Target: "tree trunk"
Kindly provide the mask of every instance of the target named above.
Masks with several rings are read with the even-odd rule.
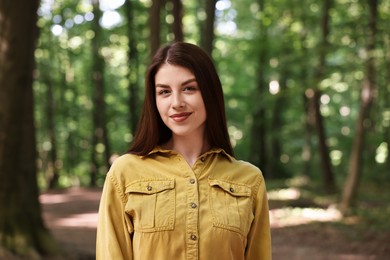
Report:
[[[92,47],[93,65],[92,77],[94,89],[93,94],[94,105],[93,112],[93,132],[91,158],[91,173],[90,186],[97,186],[97,179],[100,166],[99,158],[99,154],[103,152],[103,164],[106,168],[105,173],[109,167],[110,155],[108,136],[106,125],[105,107],[104,71],[104,61],[99,51],[102,42],[101,31],[101,27],[99,23],[101,16],[101,12],[99,6],[99,0],[92,0],[94,17],[93,24],[93,29],[95,36],[92,41]]]
[[[312,91],[314,94],[310,101],[312,105],[311,109],[312,109],[314,115],[315,121],[314,119],[316,131],[318,136],[318,142],[320,158],[322,168],[323,178],[325,191],[328,193],[335,193],[336,187],[334,180],[330,159],[328,147],[326,143],[326,137],[324,124],[320,109],[320,104],[321,92],[317,89]]]
[[[183,15],[183,5],[181,0],[171,0],[173,4],[173,11],[172,11],[174,19],[173,27],[174,39],[176,41],[182,41],[184,40],[183,29],[182,21]]]
[[[387,55],[386,59],[387,63],[386,67],[387,71],[387,81],[385,82],[390,82],[390,37],[388,34],[386,37],[386,45]],[[390,107],[390,84],[386,84],[388,85],[385,88],[385,96],[384,94],[385,102],[385,107]],[[390,150],[390,125],[388,124],[384,131],[384,140],[388,140],[387,141],[388,150]],[[388,152],[386,160],[388,170],[390,171],[390,152]]]
[[[313,113],[314,111],[315,124],[318,137],[318,143],[323,176],[325,190],[329,193],[335,192],[336,187],[332,170],[328,147],[326,143],[326,137],[324,124],[320,109],[320,101],[321,93],[319,89],[314,89],[314,94],[312,100],[311,98]],[[318,84],[324,77],[325,73],[326,61],[327,50],[329,45],[327,40],[329,33],[329,11],[331,7],[331,0],[323,0],[323,14],[321,24],[322,39],[321,43],[319,47],[319,63],[317,69],[315,73],[315,77],[314,81]]]
[[[67,135],[66,146],[65,150],[66,154],[62,159],[63,164],[63,168],[69,176],[74,176],[74,169],[77,167],[81,153],[79,144],[80,140],[80,132],[79,130],[80,126],[78,123],[75,128],[71,128],[67,127],[68,122],[80,122],[80,116],[81,118],[85,115],[81,115],[76,111],[75,107],[77,107],[77,101],[79,97],[79,90],[73,82],[68,80],[70,76],[69,74],[74,74],[74,67],[75,57],[71,50],[67,50],[65,57],[60,58],[57,62],[66,63],[63,70],[60,71],[61,79],[61,96],[68,92],[73,94],[70,98],[64,99],[59,106],[61,110],[58,115],[61,117],[58,122],[62,121],[63,123],[62,127],[67,128]]]
[[[259,29],[260,33],[259,38],[259,44],[260,48],[258,56],[258,66],[259,66],[257,74],[257,88],[253,96],[255,96],[257,101],[255,110],[253,116],[253,123],[251,131],[251,151],[252,156],[251,161],[262,169],[264,176],[269,177],[268,164],[268,160],[266,150],[266,106],[264,98],[267,92],[267,83],[265,77],[265,69],[267,65],[267,61],[268,59],[267,54],[268,40],[268,36],[266,28],[263,24],[263,20],[260,20]],[[264,8],[264,0],[259,0],[260,11],[263,12]]]
[[[138,78],[139,70],[138,72],[139,65],[138,52],[136,48],[137,44],[135,18],[134,20],[135,7],[132,1],[126,1],[125,5],[127,17],[128,24],[127,28],[128,40],[128,64],[129,72],[128,76],[129,82],[128,88],[129,92],[129,103],[130,125],[130,129],[133,135],[135,133],[138,121]]]
[[[314,116],[312,111],[310,108],[310,99],[308,95],[313,92],[310,88],[309,90],[305,91],[305,93],[303,96],[304,107],[305,115],[305,121],[304,125],[305,129],[304,138],[304,144],[302,148],[302,157],[304,165],[303,168],[303,175],[308,176],[312,175],[311,174],[311,162],[313,150],[312,143],[313,130],[315,125],[314,120]]]
[[[378,5],[377,0],[367,0],[369,13],[369,24],[366,49],[368,55],[365,68],[365,79],[362,86],[360,105],[360,109],[357,121],[356,131],[351,151],[349,162],[348,174],[345,181],[340,206],[340,210],[345,214],[351,206],[356,197],[360,179],[361,171],[363,164],[363,160],[364,142],[366,134],[366,131],[364,122],[369,119],[370,110],[374,101],[374,95],[376,87],[375,77],[376,77],[374,54],[375,48],[377,25]]]
[[[37,19],[37,10],[39,1],[33,0],[27,2],[17,0],[13,1],[0,1],[0,255],[4,255],[8,252],[33,258],[37,257],[41,254],[54,253],[57,249],[56,244],[45,227],[41,215],[41,210],[38,198],[39,193],[36,176],[36,146],[34,120],[33,91],[32,86],[33,82],[34,54],[37,31],[36,23]]]
[[[53,92],[53,88],[51,80],[49,77],[44,77],[46,78],[45,82],[47,87],[47,103],[46,108],[47,126],[48,136],[51,147],[49,151],[48,162],[46,172],[46,177],[49,189],[52,189],[58,187],[59,173],[56,165],[57,159],[57,153],[55,124],[54,115],[55,105]],[[45,68],[48,69],[50,68]]]
[[[310,97],[312,94],[312,89],[304,89],[303,88],[304,92],[302,96],[303,100],[305,117],[304,122],[304,143],[302,149],[302,159],[304,164],[303,167],[303,175],[310,176],[312,171],[311,172],[312,155],[313,151],[312,138],[314,132],[315,126],[315,118],[310,107]],[[301,56],[303,60],[307,58],[308,52],[308,48],[304,46],[307,38],[307,30],[301,33],[300,42],[302,51]],[[309,85],[308,81],[307,68],[301,65],[300,74],[300,78],[303,86]],[[302,22],[303,24],[307,24],[305,16],[301,16],[303,17]]]
[[[215,34],[214,33],[215,13],[216,0],[206,0],[206,19],[202,29],[201,36],[201,47],[211,56],[212,56],[213,44]]]
[[[38,67],[40,77],[40,81],[45,84],[46,88],[46,101],[44,114],[46,115],[45,119],[46,127],[47,134],[46,135],[50,144],[50,150],[45,149],[44,157],[41,156],[43,168],[41,169],[45,172],[45,176],[46,184],[48,189],[52,189],[58,187],[59,174],[57,164],[57,141],[55,117],[56,104],[53,89],[53,79],[52,81],[53,74],[52,67],[55,60],[55,55],[53,55],[53,49],[47,46],[49,55],[48,59],[44,61],[39,69]],[[51,41],[53,40],[51,33],[49,36]]]
[[[160,46],[161,43],[160,38],[161,25],[160,17],[160,13],[162,6],[162,0],[152,0],[152,5],[150,9],[150,40],[151,48],[150,52],[151,58],[152,58]]]
[[[282,117],[283,113],[286,109],[286,87],[287,71],[282,67],[280,76],[281,80],[279,82],[280,86],[279,94],[278,92],[275,97],[275,101],[272,112],[271,129],[272,129],[271,140],[271,145],[270,149],[271,151],[271,155],[269,158],[268,177],[273,178],[283,178],[287,177],[287,171],[284,171],[281,166],[281,161],[280,159],[282,155],[282,145],[280,139],[281,134],[281,130],[283,126],[283,121]]]

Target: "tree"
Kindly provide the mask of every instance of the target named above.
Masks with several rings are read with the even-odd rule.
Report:
[[[183,5],[181,0],[171,0],[173,4],[173,8],[172,12],[174,19],[173,25],[172,26],[172,30],[174,34],[174,40],[177,41],[182,41],[184,40],[183,29],[182,21],[183,15]]]
[[[59,174],[57,166],[56,167],[57,161],[57,142],[55,126],[55,119],[54,117],[55,105],[52,81],[48,73],[50,73],[50,69],[48,65],[42,72],[43,81],[46,83],[47,91],[46,89],[47,94],[46,107],[47,127],[48,135],[51,146],[48,152],[47,169],[46,178],[49,190],[55,188],[58,186]]]
[[[93,24],[92,25],[95,36],[92,40],[92,48],[93,66],[92,70],[93,92],[93,132],[91,158],[91,173],[90,186],[96,186],[97,176],[99,166],[98,153],[104,153],[104,163],[103,165],[109,168],[110,154],[110,149],[106,124],[105,109],[105,99],[104,76],[104,61],[100,53],[100,48],[102,40],[101,33],[101,27],[99,23],[101,16],[101,12],[99,6],[99,0],[92,0],[94,16]]]
[[[251,131],[251,149],[253,157],[252,156],[251,161],[260,166],[264,171],[264,175],[268,177],[268,161],[266,149],[266,108],[264,100],[265,92],[266,94],[267,84],[265,78],[265,72],[267,65],[268,60],[267,51],[268,37],[267,28],[264,24],[264,20],[260,18],[259,31],[259,35],[258,39],[260,42],[259,46],[258,61],[257,84],[256,89],[254,95],[257,101],[255,107],[255,111],[253,115],[253,123]],[[260,12],[265,13],[265,0],[258,0],[260,8]]]
[[[129,0],[125,2],[125,7],[128,25],[127,27],[128,45],[128,66],[129,70],[128,75],[129,82],[128,86],[129,94],[129,100],[130,128],[133,134],[135,133],[138,120],[138,85],[139,61],[137,47],[136,49],[137,43],[136,33],[135,8],[134,1]]]
[[[56,244],[43,223],[40,205],[38,199],[38,188],[36,176],[36,147],[34,121],[33,91],[32,86],[33,82],[34,52],[37,35],[37,9],[39,4],[39,0],[34,0],[26,2],[18,0],[14,1],[7,1],[1,0],[0,5],[0,256],[5,253],[1,251],[8,251],[33,258],[41,254],[54,253],[57,249]]]
[[[206,5],[206,9],[205,7],[206,13],[206,19],[203,25],[201,36],[201,42],[200,46],[211,56],[213,48],[214,34],[215,12],[216,0],[207,0],[205,1]]]
[[[303,102],[303,106],[305,114],[304,123],[304,143],[302,149],[302,158],[304,163],[303,170],[303,175],[308,176],[311,171],[311,163],[313,147],[312,145],[311,138],[314,132],[315,126],[315,120],[314,111],[311,107],[312,102],[309,102],[310,98],[312,98],[313,93],[312,89],[307,89],[309,90],[305,90],[302,96]],[[308,49],[304,46],[307,38],[307,30],[301,30],[303,31],[299,36],[301,55],[304,60],[308,55]],[[301,65],[300,70],[300,74],[299,76],[303,86],[306,86],[308,81],[308,76],[306,72],[307,69]],[[302,24],[307,24],[306,17],[302,15]]]
[[[324,122],[320,108],[320,99],[322,94],[318,86],[321,80],[325,77],[326,61],[326,57],[329,44],[328,40],[330,28],[329,23],[330,16],[329,11],[331,7],[331,0],[323,0],[323,10],[321,22],[321,41],[319,44],[319,59],[313,80],[316,87],[308,90],[309,95],[308,96],[308,111],[307,109],[308,117],[306,118],[312,118],[318,137],[318,145],[322,171],[323,175],[324,187],[327,192],[331,193],[335,191],[335,184],[330,159],[328,147],[326,141],[326,136]]]
[[[286,98],[287,96],[287,88],[288,70],[287,66],[282,65],[282,67],[280,70],[280,77],[279,84],[280,90],[275,96],[275,100],[272,112],[272,118],[270,124],[273,131],[270,135],[270,141],[271,145],[270,150],[270,156],[269,156],[267,173],[269,177],[277,178],[281,177],[285,177],[287,171],[282,169],[284,168],[280,166],[280,159],[282,155],[282,142],[280,137],[281,133],[281,129],[283,129],[284,122],[283,121],[283,114],[286,109],[285,104],[288,102]],[[288,56],[288,54],[291,50],[287,44],[286,47],[281,52],[281,56]],[[288,64],[288,62],[283,62],[283,64]]]
[[[161,43],[160,36],[161,27],[160,14],[162,6],[162,0],[152,0],[152,5],[150,9],[150,57],[153,57],[156,52],[160,46]]]
[[[378,12],[378,0],[367,0],[369,14],[368,31],[366,46],[367,58],[365,62],[365,79],[362,86],[360,100],[360,109],[356,124],[356,130],[350,156],[349,163],[348,174],[344,184],[344,187],[340,204],[340,208],[343,213],[346,213],[354,201],[357,193],[362,169],[363,160],[362,160],[364,149],[364,143],[367,131],[365,123],[369,118],[371,108],[374,102],[374,96],[376,88],[376,81],[375,58],[374,54],[375,50],[377,26]]]
[[[303,175],[308,175],[312,172],[314,147],[312,138],[316,133],[317,137],[317,144],[319,159],[323,182],[324,190],[329,193],[333,193],[336,187],[332,169],[326,132],[327,128],[321,110],[321,97],[324,91],[320,85],[322,81],[326,79],[331,68],[328,66],[327,61],[329,54],[331,31],[330,11],[333,4],[333,0],[324,0],[322,3],[322,8],[319,8],[315,15],[311,14],[310,8],[299,8],[298,15],[292,22],[296,24],[299,23],[304,25],[296,35],[299,42],[299,49],[301,53],[299,60],[299,72],[297,75],[302,86],[304,86],[302,98],[303,98],[303,106],[305,114],[304,123],[304,137],[302,149],[303,169]],[[317,43],[310,48],[308,42],[315,40]],[[311,23],[315,27],[310,27]],[[318,28],[318,34],[316,28]]]
[[[390,82],[390,36],[388,35],[387,34],[386,41],[386,51],[387,53],[386,58],[386,62],[385,71],[387,71],[387,79],[386,77],[387,82]],[[390,85],[386,85],[388,86],[385,86],[384,91],[385,95],[383,95],[384,100],[384,104],[386,107],[390,107]],[[387,125],[384,130],[384,140],[387,140],[387,146],[390,147],[390,125]],[[390,169],[390,153],[388,153],[387,158],[387,168]]]

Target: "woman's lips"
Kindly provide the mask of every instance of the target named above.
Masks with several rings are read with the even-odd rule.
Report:
[[[189,113],[184,113],[176,114],[169,116],[176,122],[182,122],[186,120],[192,113],[188,112]]]

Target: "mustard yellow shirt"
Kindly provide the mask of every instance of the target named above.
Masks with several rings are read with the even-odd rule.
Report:
[[[140,156],[129,154],[124,155],[115,160],[106,178],[100,203],[96,250],[97,259],[108,260],[132,259],[139,260],[193,260],[197,259],[204,260],[266,260],[271,259],[271,245],[268,204],[264,179],[259,169],[249,163],[237,160],[227,154],[221,149],[213,149],[201,156],[191,168],[181,155],[171,151],[156,148],[148,156]]]

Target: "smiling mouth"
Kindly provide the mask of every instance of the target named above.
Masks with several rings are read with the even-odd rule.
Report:
[[[188,112],[189,113],[183,113],[171,115],[170,118],[171,118],[175,121],[178,122],[182,122],[186,120],[192,113]]]

